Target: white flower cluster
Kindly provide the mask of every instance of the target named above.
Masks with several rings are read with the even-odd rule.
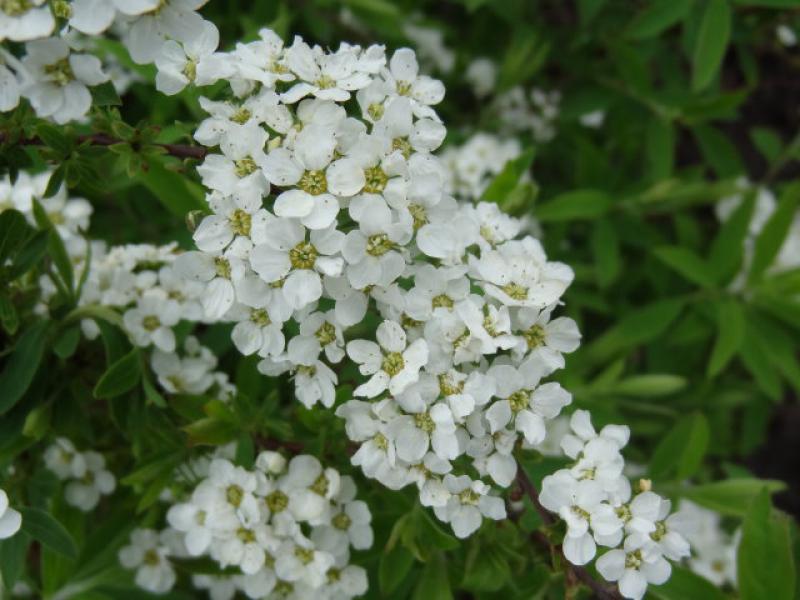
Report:
[[[157,88],[168,93],[176,93],[190,81],[207,84],[228,71],[222,60],[214,57],[218,41],[218,31],[214,25],[202,19],[197,12],[208,0],[53,0],[19,0],[0,3],[0,42],[25,42],[21,59],[0,45],[0,111],[13,110],[22,97],[28,99],[38,116],[62,123],[83,119],[92,104],[90,88],[109,81],[110,77],[97,56],[83,51],[87,47],[76,33],[95,36],[111,30],[119,34],[132,59],[139,64],[156,63],[158,68]]]
[[[558,90],[547,91],[537,88],[527,91],[518,85],[496,97],[494,104],[494,109],[501,119],[504,128],[510,132],[529,132],[537,143],[545,143],[553,139],[557,133],[556,124],[560,110],[561,94]]]
[[[119,558],[124,567],[136,570],[136,583],[147,590],[160,593],[170,590],[176,580],[171,558],[209,556],[221,569],[235,568],[238,574],[218,577],[200,577],[192,580],[197,587],[211,590],[215,600],[230,600],[238,590],[250,598],[312,598],[343,600],[363,594],[367,589],[367,577],[363,568],[349,564],[350,549],[363,550],[372,546],[371,514],[365,502],[355,499],[356,489],[352,479],[322,465],[313,456],[299,455],[288,461],[279,453],[267,451],[258,455],[253,472],[233,465],[230,461],[218,458],[211,462],[208,474],[194,489],[185,502],[173,505],[166,516],[171,528],[160,533],[152,530],[136,530],[132,535],[131,544],[120,551]]]
[[[723,528],[720,515],[714,511],[704,508],[684,499],[680,503],[680,513],[684,535],[691,545],[693,552],[687,563],[690,569],[718,586],[730,585],[735,588],[737,584],[737,554],[742,531],[738,529],[732,534]]]
[[[65,438],[57,438],[52,445],[48,447],[44,454],[45,465],[61,480],[67,482],[64,494],[66,502],[84,512],[89,512],[96,507],[102,496],[109,495],[116,489],[116,480],[113,474],[106,469],[105,459],[100,453],[93,451],[79,452],[71,441]]]
[[[82,232],[88,228],[91,215],[93,211],[91,204],[83,198],[69,197],[66,186],[62,185],[56,193],[48,199],[44,197],[52,172],[45,172],[33,175],[22,170],[13,184],[7,175],[0,180],[0,212],[9,209],[15,209],[24,215],[32,226],[36,225],[33,209],[35,200],[39,202],[65,244],[74,246],[80,242]]]
[[[441,159],[447,168],[445,186],[445,191],[461,200],[478,201],[495,176],[500,174],[507,163],[519,157],[522,150],[519,141],[513,138],[501,138],[490,133],[478,132],[469,137],[461,146],[448,146],[441,152]]]
[[[567,533],[563,543],[564,556],[573,564],[584,565],[595,557],[598,545],[613,549],[601,555],[596,562],[597,571],[610,581],[618,581],[621,595],[637,600],[643,597],[648,584],[663,584],[671,574],[670,560],[678,561],[690,555],[690,546],[684,536],[680,513],[670,514],[671,502],[650,491],[649,482],[642,480],[637,493],[632,492],[631,484],[623,474],[625,463],[621,453],[629,438],[627,426],[607,425],[599,433],[593,428],[588,411],[578,410],[573,413],[570,422],[572,432],[561,439],[561,446],[565,454],[574,461],[572,465],[544,478],[540,497],[541,505],[563,518],[567,525]]]
[[[8,497],[5,491],[0,488],[0,540],[7,539],[14,535],[20,530],[22,522],[22,516],[18,511],[10,507]]]

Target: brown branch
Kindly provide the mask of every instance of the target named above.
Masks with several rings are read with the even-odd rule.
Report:
[[[579,581],[591,589],[595,597],[601,600],[621,600],[622,596],[615,585],[606,585],[598,581],[584,568],[571,563],[564,557],[561,545],[553,545],[547,537],[539,532],[534,532],[531,537],[537,543],[547,548],[551,553],[555,552],[560,558],[567,570],[566,575],[568,580]],[[517,482],[531,501],[545,525],[554,525],[557,521],[554,515],[541,505],[538,492],[521,464],[517,460]]]
[[[166,154],[182,159],[189,159],[202,160],[208,152],[206,148],[199,146],[175,144],[149,144],[165,150]],[[77,140],[79,144],[88,143],[91,145],[106,147],[122,143],[129,143],[123,140],[117,139],[102,133],[77,136]],[[22,146],[39,146],[46,145],[40,138],[36,137],[30,138],[21,138],[13,142],[17,145]],[[0,133],[0,144],[6,143],[7,137],[5,133]]]

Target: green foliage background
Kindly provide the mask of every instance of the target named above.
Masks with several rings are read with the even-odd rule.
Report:
[[[800,28],[798,0],[391,0],[211,1],[202,13],[220,27],[223,49],[269,25],[287,40],[296,33],[333,48],[341,41],[407,46],[401,25],[412,14],[420,24],[440,28],[458,60],[452,74],[435,73],[447,86],[447,98],[438,109],[456,144],[475,129],[491,131],[499,125],[462,77],[470,60],[485,55],[500,64],[498,93],[517,85],[561,90],[563,100],[554,141],[532,147],[535,188],[517,181],[525,160],[510,166],[487,191],[487,198],[540,221],[548,256],[573,266],[577,279],[565,296],[565,313],[577,320],[585,339],[559,378],[580,407],[591,409],[597,421],[629,424],[634,434],[626,456],[642,466],[660,493],[692,499],[727,516],[731,530],[744,522],[739,592],[718,590],[681,568],[666,586],[651,588],[650,597],[671,600],[795,598],[795,520],[772,506],[767,491],[783,490],[777,505],[800,515],[797,458],[800,434],[785,424],[798,421],[800,313],[800,269],[775,275],[769,271],[800,200],[800,51],[779,45],[774,32],[778,23]],[[233,349],[225,326],[207,327],[200,339],[216,351],[241,392],[231,407],[196,397],[163,398],[155,390],[146,363],[115,328],[113,315],[74,310],[79,281],[43,214],[37,232],[1,214],[3,268],[0,289],[4,365],[0,380],[0,465],[15,464],[15,474],[2,485],[26,499],[25,533],[0,544],[0,571],[7,583],[25,573],[47,598],[66,588],[89,600],[147,597],[116,564],[116,552],[135,523],[159,527],[163,514],[156,501],[178,463],[208,446],[236,440],[238,461],[247,465],[263,439],[301,441],[305,451],[349,472],[342,424],[328,411],[302,409],[282,380],[267,380]],[[153,143],[187,143],[201,114],[195,91],[166,99],[152,88],[153,68],[134,67],[147,81],[133,86],[119,109],[109,89],[98,95],[91,125],[57,128],[40,123],[25,108],[0,118],[0,164],[7,169],[53,162],[76,195],[88,197],[95,208],[90,236],[114,243],[192,241],[182,219],[189,210],[203,209],[203,194],[191,162],[164,156]],[[414,494],[390,492],[357,476],[360,491],[375,513],[376,549],[355,558],[370,570],[370,598],[548,598],[587,597],[527,536],[542,525],[531,509],[519,523],[489,524],[462,545],[416,504]],[[65,435],[88,447],[103,448],[122,484],[113,499],[88,518],[64,505],[37,449],[54,435]],[[743,267],[743,243],[756,198],[751,193],[723,226],[714,216],[714,203],[734,193],[740,177],[776,190],[780,207],[756,241],[744,289],[733,293],[728,285]],[[32,315],[31,289],[8,282],[46,268],[59,272],[65,288],[49,322]],[[88,315],[103,323],[103,344],[78,339],[77,320]],[[559,464],[532,454],[525,465],[535,482]],[[121,141],[111,148],[88,145],[80,136],[101,131]],[[578,117],[599,108],[607,112],[600,129],[582,127]],[[363,30],[340,21],[342,6],[363,20]],[[133,67],[118,44],[104,41],[104,49]],[[180,573],[203,572],[209,566],[187,560]],[[21,149],[18,140],[36,135],[45,145]],[[25,550],[30,537],[42,543],[35,552]],[[168,598],[193,597],[177,591]]]

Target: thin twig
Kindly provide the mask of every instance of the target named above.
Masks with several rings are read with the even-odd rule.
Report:
[[[541,545],[546,546],[552,552],[556,552],[567,569],[567,578],[579,581],[591,589],[598,600],[621,600],[621,596],[616,586],[608,586],[598,581],[584,568],[571,563],[564,557],[561,545],[553,545],[546,536],[538,532],[533,532],[532,539]],[[532,503],[545,524],[550,525],[554,524],[557,520],[554,515],[541,505],[538,491],[519,462],[517,462],[517,481]]]

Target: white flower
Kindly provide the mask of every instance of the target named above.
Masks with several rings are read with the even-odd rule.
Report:
[[[235,346],[244,355],[257,354],[262,357],[279,355],[283,352],[285,345],[285,339],[282,328],[283,324],[291,315],[289,311],[281,311],[279,306],[273,309],[261,308],[249,308],[241,306],[235,308],[229,313],[229,317],[238,321],[233,330],[231,336]]]
[[[497,77],[497,67],[493,61],[484,57],[479,57],[471,62],[468,66],[465,73],[465,77],[467,81],[471,86],[476,96],[482,98],[488,95],[494,90]]]
[[[219,31],[213,23],[204,20],[201,28],[188,40],[181,44],[173,40],[166,40],[155,60],[158,71],[156,78],[156,89],[168,95],[177,94],[188,85],[206,86],[233,74],[233,66],[221,55],[215,53],[219,43]]]
[[[163,290],[155,288],[143,294],[136,306],[128,310],[123,317],[124,325],[136,344],[142,347],[146,347],[152,344],[164,352],[173,352],[175,348],[175,337],[172,327],[178,323],[181,317],[179,305],[175,301],[168,298]]]
[[[105,468],[105,460],[101,454],[91,451],[82,453],[87,469],[81,478],[68,482],[65,491],[65,499],[67,503],[85,512],[89,512],[96,507],[102,495],[110,495],[116,487],[116,480],[113,474]]]
[[[201,300],[204,312],[207,318],[214,320],[220,319],[232,306],[237,295],[233,287],[244,279],[245,264],[229,250],[224,254],[208,254],[201,252],[187,252],[179,256],[175,262],[175,269],[186,278],[206,283],[206,288]]]
[[[328,569],[334,564],[334,557],[328,553],[316,550],[310,541],[298,534],[294,540],[288,540],[283,543],[278,551],[275,563],[275,572],[280,579],[291,582],[302,581],[313,588],[319,588],[325,582]]]
[[[0,63],[0,112],[5,112],[10,111],[18,106],[20,97],[20,84],[14,72],[8,68],[5,64]]]
[[[635,600],[639,600],[644,596],[648,584],[658,585],[663,583],[670,577],[671,569],[669,564],[657,550],[647,548],[641,545],[644,541],[632,535],[625,539],[624,550],[611,550],[599,558],[596,563],[596,568],[604,578],[610,581],[618,581],[619,589],[623,597]]]
[[[545,376],[558,369],[563,368],[564,364],[562,353],[570,353],[578,348],[581,336],[576,324],[571,318],[561,317],[551,320],[553,306],[540,311],[534,308],[522,308],[516,314],[517,325],[522,330],[520,343],[516,349],[518,354],[523,355],[528,352],[547,366]]]
[[[342,250],[342,255],[348,264],[347,273],[350,284],[358,290],[370,285],[388,286],[402,274],[406,265],[405,258],[399,249],[410,241],[412,233],[412,225],[409,219],[394,220],[391,209],[383,203],[375,202],[368,205],[359,216],[359,229],[350,231],[347,235]]]
[[[310,94],[322,99],[345,101],[349,99],[350,92],[369,85],[370,79],[368,74],[360,70],[359,47],[349,47],[344,45],[335,53],[326,54],[316,45],[313,49],[300,38],[296,36],[292,45],[285,50],[285,65],[301,80],[281,96],[285,102],[291,104]]]
[[[298,222],[287,219],[275,219],[266,225],[263,241],[255,246],[251,252],[250,263],[252,267],[264,281],[269,283],[282,281],[282,291],[287,302],[294,310],[299,310],[319,299],[322,293],[322,285],[319,273],[337,277],[341,272],[343,260],[337,256],[343,242],[343,234],[332,226],[326,229],[311,231],[307,241],[304,227]]]
[[[83,54],[71,54],[68,45],[61,39],[52,38],[27,42],[26,47],[26,55],[23,61],[24,68],[30,73],[33,82],[22,90],[23,95],[29,99],[38,116],[51,118],[60,124],[81,118],[87,113],[91,105],[91,95],[86,86],[95,86],[107,81],[108,77],[102,72],[100,60],[94,56]]]
[[[433,508],[440,520],[450,523],[456,536],[463,539],[469,536],[480,527],[483,516],[497,521],[506,518],[506,512],[503,500],[498,497],[488,495],[490,487],[479,480],[474,481],[465,475],[458,477],[449,474],[444,477],[444,484],[451,495],[445,506]]]
[[[138,586],[153,593],[165,593],[175,585],[176,575],[168,558],[170,554],[169,550],[161,541],[157,532],[149,529],[135,529],[131,534],[131,544],[121,549],[118,555],[119,560],[123,567],[131,570],[136,569],[135,581]]]
[[[55,440],[53,444],[48,447],[44,454],[44,458],[47,468],[55,474],[59,479],[64,480],[72,478],[80,479],[85,475],[87,467],[85,458],[83,454],[77,451],[73,443],[66,438],[60,437]]]
[[[369,381],[356,388],[353,395],[373,398],[388,389],[391,394],[398,394],[418,379],[420,369],[427,362],[428,350],[425,340],[419,339],[407,345],[406,333],[396,321],[383,321],[378,327],[376,334],[378,343],[365,340],[355,340],[348,343],[347,352],[351,359],[358,363],[361,374],[371,376]]]
[[[116,15],[116,8],[114,2],[107,0],[72,0],[69,5],[69,17],[68,22],[71,27],[87,35],[97,35],[107,30],[111,25]]]
[[[442,83],[427,76],[419,75],[419,66],[414,51],[408,48],[400,48],[392,56],[388,68],[384,73],[384,78],[399,96],[407,96],[413,100],[416,109],[420,105],[425,106],[438,104],[444,98],[445,90]],[[423,111],[419,116],[427,116],[429,113]]]
[[[545,420],[555,418],[563,407],[571,403],[571,396],[559,384],[552,382],[536,387],[538,380],[535,370],[523,368],[519,370],[507,365],[500,365],[491,368],[489,374],[496,380],[498,388],[496,394],[500,400],[494,402],[486,412],[486,417],[490,424],[492,433],[502,429],[513,420],[515,429],[523,434],[527,443],[536,445],[545,439]],[[531,380],[531,376],[537,379]]]
[[[22,518],[20,513],[9,506],[9,500],[5,491],[0,488],[0,540],[9,538],[19,531],[21,527]]]
[[[123,39],[132,59],[139,64],[153,63],[160,54],[163,43],[168,39],[173,39],[179,42],[188,42],[203,28],[203,19],[196,11],[209,0],[114,0],[117,10],[132,17],[132,22]]]
[[[0,41],[7,39],[17,42],[43,38],[51,34],[55,26],[55,20],[47,3],[43,0],[29,0],[25,2],[11,2],[0,5]]]

